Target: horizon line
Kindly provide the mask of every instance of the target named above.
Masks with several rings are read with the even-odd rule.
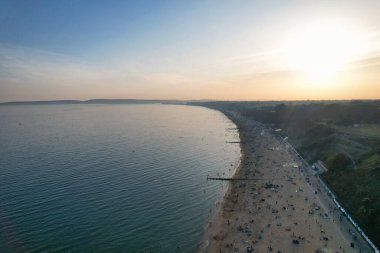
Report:
[[[214,99],[151,99],[129,98],[95,98],[91,99],[68,99],[46,100],[16,100],[12,101],[0,102],[0,105],[8,104],[21,103],[44,103],[63,102],[84,103],[88,102],[105,101],[124,101],[149,102],[147,101],[156,102],[154,101],[161,102],[203,102],[291,102],[314,101],[318,102],[327,101],[342,101],[340,102],[349,101],[379,101],[380,98],[363,98],[341,99],[301,99],[277,100],[273,99],[273,100],[269,99],[261,100],[260,99],[256,100],[226,100],[220,99],[222,100]]]

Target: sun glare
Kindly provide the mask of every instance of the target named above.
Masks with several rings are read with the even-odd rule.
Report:
[[[349,26],[334,22],[320,22],[304,26],[302,29],[299,29],[292,33],[287,42],[285,51],[287,63],[291,69],[301,71],[308,76],[314,81],[321,82],[329,81],[335,77],[339,71],[343,70],[348,63],[356,59],[361,53],[364,47],[360,40],[359,33]]]

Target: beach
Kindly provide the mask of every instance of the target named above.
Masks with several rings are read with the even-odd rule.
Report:
[[[312,172],[310,166],[305,166],[288,145],[260,123],[248,119],[235,112],[223,111],[237,126],[239,131],[241,151],[241,163],[234,176],[236,180],[232,180],[222,202],[216,204],[219,211],[209,223],[202,241],[199,252],[274,252],[278,253],[295,252],[373,252],[336,207]]]

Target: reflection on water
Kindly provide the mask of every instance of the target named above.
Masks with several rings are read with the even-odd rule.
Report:
[[[167,105],[54,105],[50,106],[0,106],[0,252],[148,252],[195,252],[210,211],[221,191],[221,184],[217,182],[206,182],[206,176],[227,173],[231,173],[239,157],[239,146],[225,143],[238,139],[236,132],[228,129],[235,126],[220,112],[198,107]]]

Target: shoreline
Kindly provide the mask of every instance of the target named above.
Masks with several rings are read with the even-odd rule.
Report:
[[[226,184],[227,188],[221,196],[216,203],[213,214],[208,221],[202,237],[202,240],[199,246],[198,252],[201,253],[211,252],[210,249],[210,243],[213,239],[213,235],[219,230],[222,223],[223,216],[225,204],[228,199],[228,197],[231,193],[233,187],[232,185],[232,181],[230,181]],[[225,111],[220,110],[212,108],[206,107],[206,108],[220,112],[236,125],[240,143],[239,145],[240,149],[240,158],[239,164],[236,168],[234,172],[231,176],[235,177],[239,174],[242,169],[245,159],[245,150],[242,146],[242,134],[239,126],[235,119],[230,114]]]
[[[226,197],[230,195],[232,187],[231,181],[227,181],[226,187],[227,187],[221,195],[217,200],[215,204],[214,210],[212,210],[212,214],[209,219],[208,219],[204,229],[201,241],[198,246],[198,253],[204,253],[209,252],[209,242],[213,240],[213,234],[220,229],[220,227],[222,220],[224,206],[226,201],[227,201]],[[236,177],[242,169],[245,158],[245,154],[242,145],[242,140],[240,128],[235,119],[229,114],[225,111],[220,110],[212,108],[206,107],[208,109],[214,110],[221,113],[229,119],[236,126],[240,144],[239,143],[240,151],[239,163],[235,170],[230,177]]]
[[[204,227],[203,232],[200,243],[198,245],[198,252],[205,252],[200,250],[207,248],[207,243],[209,240],[210,233],[211,235],[213,230],[214,232],[213,225],[217,219],[218,221],[222,214],[223,206],[225,202],[225,199],[231,189],[231,185],[229,181],[226,181],[225,186],[227,187],[224,189],[222,189],[222,194],[216,199],[215,205],[211,211],[211,214],[206,223]],[[205,108],[216,111],[222,114],[226,117],[236,126],[238,137],[240,144],[239,143],[240,151],[240,155],[237,161],[238,163],[234,170],[231,174],[231,177],[235,177],[235,176],[241,169],[243,162],[243,150],[241,146],[241,136],[239,128],[234,119],[228,114],[224,111],[207,107],[203,107]]]
[[[271,133],[259,123],[245,118],[234,112],[211,108],[219,111],[229,118],[237,127],[240,141],[241,156],[240,164],[232,176],[236,178],[259,178],[258,180],[230,181],[227,189],[218,208],[205,230],[198,252],[246,252],[252,248],[256,252],[372,252],[368,246],[359,239],[353,240],[349,230],[344,225],[332,206],[324,199],[318,187],[305,171],[300,161]]]

